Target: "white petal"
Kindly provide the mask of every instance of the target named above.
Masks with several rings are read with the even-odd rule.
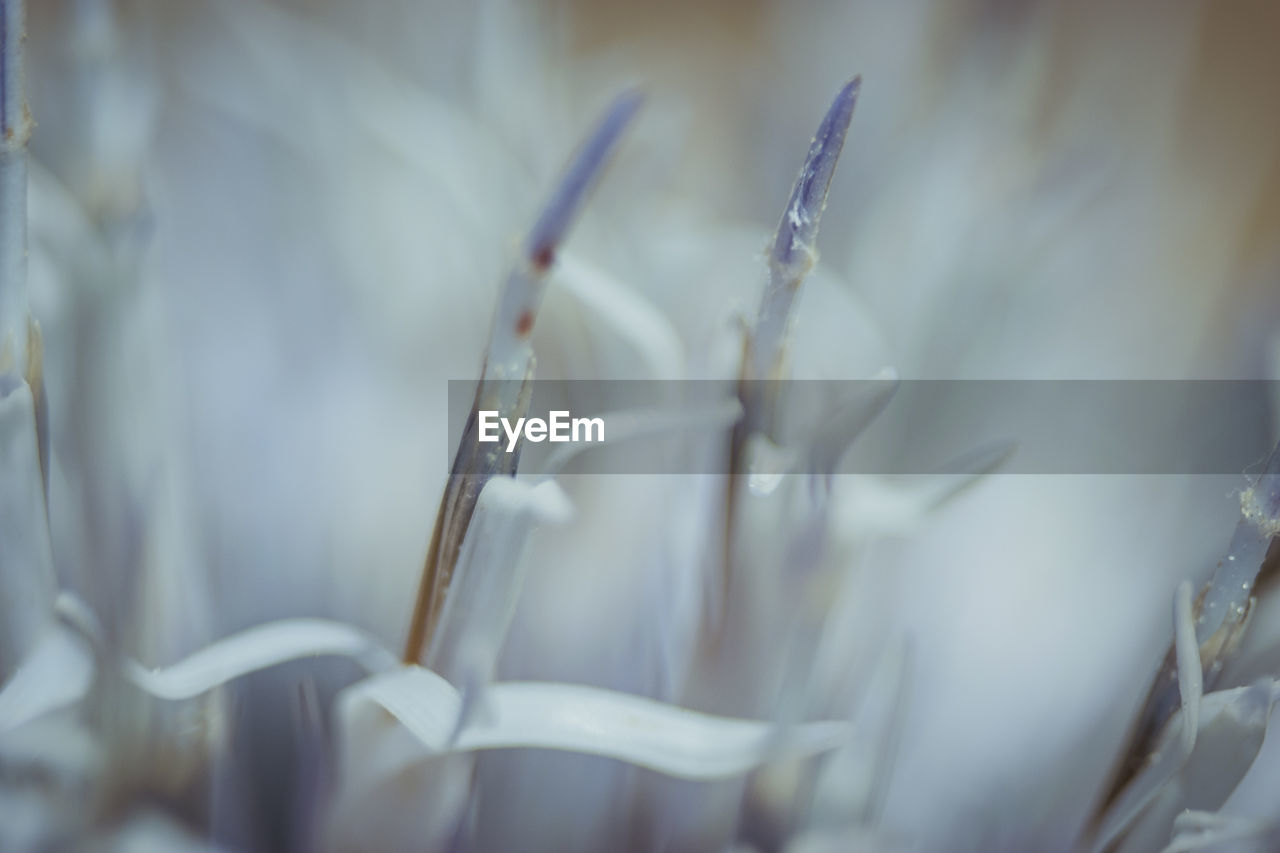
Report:
[[[723,779],[743,774],[768,761],[800,758],[838,747],[848,737],[848,725],[836,722],[804,723],[777,742],[776,729],[771,723],[715,717],[624,693],[577,685],[526,682],[496,683],[486,693],[486,714],[462,730],[451,745],[461,701],[455,688],[439,676],[420,667],[407,667],[375,676],[346,689],[338,698],[338,715],[344,736],[350,741],[384,724],[389,713],[421,742],[425,755],[488,749],[527,748],[559,750],[613,758],[675,777],[698,780]],[[346,755],[360,755],[360,750],[343,750]],[[413,757],[400,758],[407,765]]]
[[[125,674],[140,688],[156,697],[174,700],[192,698],[240,676],[296,659],[324,655],[339,655],[355,659],[368,669],[375,671],[389,667],[396,659],[366,634],[345,624],[318,619],[295,619],[269,623],[227,637],[168,667],[149,669],[132,660],[125,661]]]

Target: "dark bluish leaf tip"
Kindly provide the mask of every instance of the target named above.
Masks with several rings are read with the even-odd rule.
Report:
[[[845,141],[861,84],[861,76],[855,76],[841,88],[834,99],[816,133],[779,225],[773,252],[774,264],[789,266],[795,262],[795,255],[801,247],[810,248],[815,240],[833,174]]]
[[[623,134],[643,104],[644,96],[639,90],[630,89],[617,96],[575,155],[556,189],[530,233],[526,245],[526,255],[538,270],[544,271],[550,267],[557,248],[570,228],[596,179],[608,163]]]

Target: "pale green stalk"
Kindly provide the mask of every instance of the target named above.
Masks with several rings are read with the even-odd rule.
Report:
[[[27,208],[27,142],[32,128],[25,101],[23,57],[25,34],[25,0],[0,0],[0,368],[7,359],[14,359],[20,371],[25,371],[27,342],[27,287],[26,282]]]

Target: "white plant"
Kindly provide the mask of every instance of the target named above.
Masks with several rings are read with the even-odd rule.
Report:
[[[975,448],[938,476],[895,480],[835,474],[850,447],[890,405],[900,379],[867,312],[818,260],[818,232],[841,155],[858,160],[857,76],[840,87],[820,123],[761,265],[749,250],[759,235],[664,202],[645,185],[656,147],[645,123],[670,121],[656,97],[628,89],[609,103],[555,183],[543,179],[585,121],[551,105],[534,13],[498,5],[477,18],[482,51],[525,79],[484,71],[473,100],[431,95],[318,23],[257,2],[223,0],[168,13],[197,25],[172,78],[131,59],[112,2],[83,0],[69,12],[77,43],[64,84],[95,108],[61,126],[86,128],[76,163],[66,139],[28,174],[23,1],[0,0],[0,848],[451,850],[532,849],[909,849],[918,828],[889,808],[915,718],[947,715],[918,690],[939,674],[899,611],[911,609],[880,575],[881,542],[907,540],[968,501],[1014,452],[1012,443]],[[1188,580],[1175,593],[1172,643],[1123,744],[1081,751],[1112,758],[1111,776],[1084,760],[1027,780],[1092,810],[1053,817],[1039,846],[1099,850],[1198,850],[1229,840],[1268,843],[1280,822],[1232,813],[1227,800],[1257,765],[1279,685],[1273,674],[1228,686],[1280,533],[1280,449],[1240,495],[1240,519],[1224,560],[1196,597]],[[536,468],[519,451],[476,441],[478,411],[526,416],[532,380],[545,376],[722,380],[736,395],[608,414],[606,442],[557,448]],[[670,439],[687,461],[723,460],[729,475],[599,475],[607,455],[652,438]],[[786,422],[788,376],[870,379],[808,423]],[[477,378],[473,406],[447,473],[438,379],[461,373]],[[182,139],[181,179],[146,184],[154,136]],[[395,254],[405,233],[423,258],[408,282]],[[244,152],[213,114],[268,142]],[[503,239],[523,226],[526,235],[502,272]],[[1026,535],[994,517],[983,535]],[[201,287],[226,287],[236,298],[203,301]],[[733,299],[759,305],[735,327]],[[308,184],[298,204],[274,182]],[[551,183],[536,217],[524,204]],[[980,687],[981,659],[961,676]],[[912,803],[924,825],[935,804]],[[920,316],[949,318],[932,302]]]

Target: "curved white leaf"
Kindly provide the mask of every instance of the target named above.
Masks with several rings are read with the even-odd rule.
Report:
[[[711,716],[632,695],[581,685],[527,682],[495,683],[486,692],[483,713],[454,736],[461,700],[455,688],[433,671],[411,666],[371,677],[346,689],[339,697],[337,715],[348,746],[384,724],[389,713],[420,742],[426,755],[489,749],[532,748],[565,751],[614,758],[670,776],[694,780],[723,779],[741,775],[768,761],[796,759],[836,748],[846,741],[850,726],[839,722],[803,723],[781,737],[771,723]],[[347,749],[348,756],[361,754],[360,750]]]
[[[394,665],[395,657],[368,635],[345,624],[319,619],[294,619],[269,623],[240,632],[213,643],[188,657],[168,667],[149,669],[133,660],[125,660],[124,667],[126,676],[141,689],[159,698],[175,700],[192,698],[240,676],[296,659],[326,655],[346,656],[356,660],[369,671],[379,671]]]

